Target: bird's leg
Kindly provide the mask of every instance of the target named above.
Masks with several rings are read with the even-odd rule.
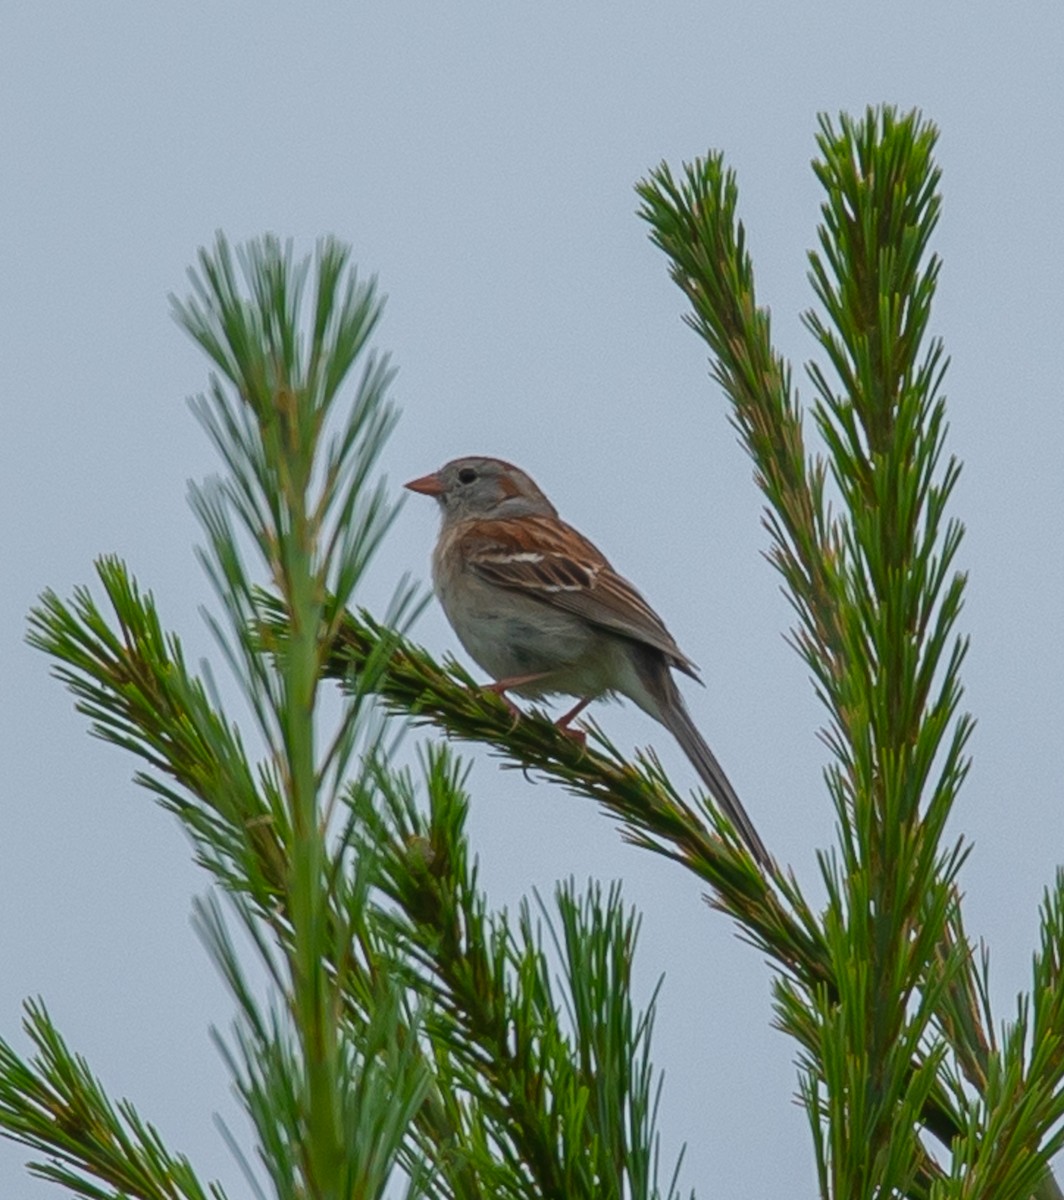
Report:
[[[504,702],[516,719],[520,719],[524,715],[522,711],[506,694],[508,690],[538,681],[548,676],[551,672],[538,672],[531,674],[506,678],[485,686],[484,690],[493,692]],[[586,735],[584,731],[571,729],[570,724],[587,706],[594,697],[589,696],[582,699],[560,718],[555,723],[556,728],[581,745],[586,744]]]
[[[500,698],[515,717],[520,718],[524,715],[519,707],[506,694],[508,690],[545,678],[548,672],[539,672],[531,674],[511,677],[484,686],[484,690],[494,693]]]
[[[555,722],[555,726],[569,737],[576,741],[582,746],[586,744],[587,734],[582,730],[570,728],[570,724],[590,703],[593,698],[589,696],[582,699],[571,709]]]

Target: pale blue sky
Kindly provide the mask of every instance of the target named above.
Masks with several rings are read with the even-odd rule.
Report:
[[[232,1009],[189,925],[190,898],[206,886],[175,824],[130,783],[132,760],[90,738],[42,656],[22,645],[25,613],[41,589],[88,582],[96,553],[122,554],[196,656],[213,652],[196,608],[210,598],[192,551],[198,536],[185,487],[216,464],[183,399],[203,386],[207,364],[168,317],[167,292],[184,290],[184,269],[219,227],[235,240],[272,230],[306,250],[326,231],[344,238],[390,298],[377,343],[394,354],[402,419],[385,459],[396,484],[463,452],[514,459],[650,598],[709,681],[689,702],[770,846],[812,884],[815,850],[832,838],[815,704],[801,665],[782,639],[790,617],[762,552],[758,497],[697,339],[681,324],[682,301],[636,216],[632,184],[652,166],[721,147],[736,170],[762,299],[771,305],[779,345],[800,363],[810,348],[797,314],[812,301],[805,277],[819,199],[811,171],[816,115],[886,101],[920,108],[940,126],[945,208],[935,246],[945,262],[933,326],[947,341],[950,448],[967,464],[952,509],[969,527],[960,561],[972,572],[963,625],[974,641],[965,674],[976,761],[953,824],[975,843],[965,875],[970,930],[990,943],[999,1017],[1026,981],[1040,893],[1064,856],[1064,689],[1061,387],[1064,13],[1059,3],[585,4],[27,4],[0,4],[0,355],[8,391],[0,463],[6,515],[2,604],[4,831],[0,851],[0,1034],[16,1038],[22,997],[41,993],[73,1046],[208,1176],[221,1176],[234,1200],[247,1192],[211,1121],[234,1110],[208,1027],[227,1024]],[[624,878],[626,896],[644,910],[640,987],[665,972],[654,1058],[667,1074],[661,1114],[667,1160],[688,1141],[683,1181],[705,1199],[815,1195],[805,1116],[795,1104],[794,1045],[770,1029],[769,972],[685,876],[629,847],[591,806],[479,759],[471,831],[492,899],[503,904],[569,875]],[[426,579],[436,517],[424,501],[407,505],[369,586],[379,602],[404,569]],[[694,778],[664,733],[638,712],[612,707],[597,714],[622,745],[653,744],[680,781]],[[24,1178],[21,1150],[0,1144],[0,1195],[36,1198],[50,1190]],[[434,650],[456,647],[441,615],[430,609],[417,633]]]

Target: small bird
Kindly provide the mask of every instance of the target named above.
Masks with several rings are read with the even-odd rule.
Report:
[[[442,510],[442,524],[432,559],[433,588],[464,649],[495,681],[491,689],[504,697],[510,691],[529,698],[560,694],[578,697],[578,703],[557,722],[563,730],[594,699],[615,693],[627,696],[672,733],[720,807],[762,866],[772,860],[721,766],[692,721],[669,668],[678,670],[698,680],[697,667],[680,649],[659,616],[592,543],[559,518],[556,509],[527,474],[510,463],[491,457],[463,457],[405,485],[409,490],[436,498]]]

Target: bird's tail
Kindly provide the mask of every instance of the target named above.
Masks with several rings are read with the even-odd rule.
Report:
[[[674,682],[668,677],[670,695],[658,718],[673,735],[695,768],[706,787],[724,814],[739,833],[759,864],[766,867],[772,863],[769,853],[721,766],[695,725]]]

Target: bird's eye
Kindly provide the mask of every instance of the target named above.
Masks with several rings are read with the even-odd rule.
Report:
[[[472,468],[469,467],[461,469],[458,473],[458,480],[463,484],[471,484],[477,477],[477,472]]]

